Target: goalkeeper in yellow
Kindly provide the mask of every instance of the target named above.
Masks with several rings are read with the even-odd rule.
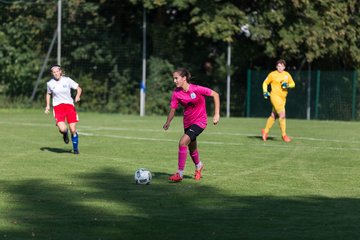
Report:
[[[264,99],[270,98],[270,100],[273,108],[270,116],[267,120],[266,125],[264,129],[262,129],[262,140],[265,141],[267,140],[269,131],[275,122],[276,118],[279,118],[280,127],[283,141],[290,142],[291,138],[288,137],[286,133],[286,118],[285,109],[286,99],[288,92],[288,88],[295,88],[295,83],[290,74],[285,70],[286,64],[285,60],[280,59],[276,63],[276,70],[271,72],[264,81],[262,86]],[[268,87],[269,83],[271,87],[271,92],[268,92]]]

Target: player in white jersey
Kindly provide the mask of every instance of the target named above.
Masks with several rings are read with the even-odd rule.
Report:
[[[46,106],[45,111],[47,115],[50,111],[50,100],[52,96],[53,113],[59,131],[63,136],[64,141],[67,145],[69,142],[68,128],[65,121],[67,121],[70,129],[72,142],[73,146],[73,154],[79,154],[78,143],[78,136],[76,128],[76,124],[79,120],[76,110],[74,106],[74,100],[71,96],[71,89],[76,90],[75,102],[79,102],[82,91],[78,83],[70,78],[63,75],[62,69],[59,65],[55,65],[51,67],[51,71],[53,78],[49,81],[47,83]]]

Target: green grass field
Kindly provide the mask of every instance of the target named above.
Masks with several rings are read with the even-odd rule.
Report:
[[[205,166],[202,180],[197,182],[191,179],[195,168],[188,157],[183,183],[169,183],[167,177],[176,171],[177,163],[177,145],[182,132],[182,117],[175,118],[169,130],[161,130],[166,117],[144,117],[110,114],[80,113],[79,133],[80,155],[70,154],[71,144],[65,146],[51,116],[43,114],[42,110],[0,110],[0,239],[184,239],[360,239],[360,209],[360,122],[288,120],[288,134],[294,139],[290,144],[281,141],[278,123],[274,125],[268,142],[261,142],[260,131],[266,119],[222,118],[218,126],[210,125],[198,139],[200,156]],[[155,177],[150,185],[135,185],[133,176],[136,169],[142,167],[149,168]]]

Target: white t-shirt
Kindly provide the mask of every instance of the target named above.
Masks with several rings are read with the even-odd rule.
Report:
[[[47,82],[47,92],[48,94],[52,94],[52,100],[53,106],[56,106],[63,103],[67,104],[71,104],[74,105],[74,102],[71,96],[71,88],[73,89],[77,89],[79,85],[79,84],[70,78],[69,77],[61,76],[59,80],[56,80],[52,78],[51,80]]]

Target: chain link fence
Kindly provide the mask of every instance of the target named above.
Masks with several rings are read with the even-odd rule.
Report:
[[[289,93],[287,98],[286,113],[288,118],[307,119],[332,120],[359,120],[359,113],[360,101],[358,91],[359,84],[358,83],[359,79],[357,71],[298,71],[296,72],[290,72],[296,84],[295,89],[289,89]],[[247,77],[246,117],[264,117],[268,116],[271,109],[271,105],[269,100],[265,100],[262,95],[262,83],[270,71],[258,71],[248,70]]]

